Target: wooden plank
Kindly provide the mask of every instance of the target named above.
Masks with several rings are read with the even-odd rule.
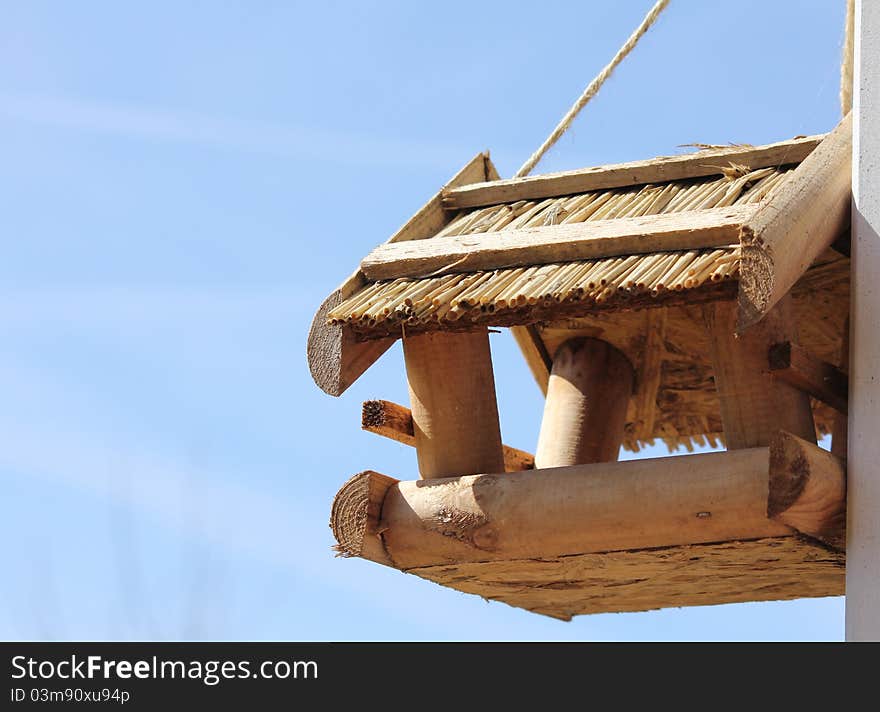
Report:
[[[738,330],[743,330],[756,323],[786,294],[820,254],[834,242],[847,226],[850,220],[852,127],[851,115],[847,115],[819,146],[799,165],[773,195],[744,225],[741,233],[742,253],[740,266]]]
[[[848,407],[848,380],[846,375],[836,367],[813,356],[803,348],[788,341],[772,345],[768,355],[770,372],[773,377],[783,381],[829,405],[839,412],[846,414]]]
[[[407,570],[412,574],[459,591],[566,621],[577,615],[616,612],[644,611],[662,608],[795,599],[807,597],[838,596],[844,594],[845,556],[804,538],[777,537],[746,541],[735,541],[617,552],[594,553],[552,558],[446,564]]]
[[[657,400],[662,374],[662,364],[665,353],[665,339],[668,310],[664,308],[645,310],[645,339],[641,362],[638,373],[636,391],[633,398],[635,411],[635,437],[644,441],[653,438],[657,411]]]
[[[697,211],[592,221],[562,225],[502,231],[493,233],[440,237],[429,240],[382,245],[371,252],[361,263],[361,269],[369,280],[383,280],[401,277],[423,277],[431,275],[573,261],[623,255],[714,247],[739,243],[740,228],[758,208],[753,205],[738,205]]]
[[[485,472],[503,472],[504,464],[489,340],[486,326],[470,332],[437,332],[403,337],[403,348],[410,396],[416,448],[420,475],[427,479]]]
[[[761,146],[733,146],[701,151],[694,153],[591,168],[482,183],[446,190],[444,194],[444,203],[450,208],[467,208],[523,200],[531,200],[613,188],[718,175],[733,162],[753,169],[799,163],[821,142],[823,135],[800,138]]]
[[[847,548],[849,560],[846,582],[846,638],[851,641],[880,640],[880,484],[878,469],[880,458],[880,390],[880,289],[877,284],[880,273],[880,144],[880,64],[877,59],[880,42],[880,3],[857,0],[855,5],[854,96],[853,114],[855,118],[853,148],[852,278],[850,379],[852,383],[849,416],[848,497],[848,531]]]
[[[327,393],[338,397],[367,370],[395,341],[396,337],[364,341],[358,340],[353,330],[347,325],[327,325],[327,317],[330,312],[359,289],[366,284],[366,280],[359,268],[321,303],[312,322],[307,343],[307,356],[311,374],[316,384]],[[443,207],[439,192],[390,238],[389,242],[400,242],[431,237],[449,221],[450,215]],[[455,186],[485,180],[490,175],[497,175],[487,153],[479,153],[448,182],[446,186]]]
[[[845,550],[846,528],[846,470],[843,460],[812,443],[807,442],[781,430],[771,439],[770,447],[768,517],[815,538],[840,551]]]
[[[792,535],[792,529],[767,518],[769,452],[766,447],[736,451],[574,466],[494,475],[487,474],[423,481],[400,482],[389,487],[381,508],[381,522],[374,523],[395,567],[405,570],[417,567],[467,562],[535,558]],[[347,484],[337,497],[356,498]]]
[[[729,302],[719,302],[704,306],[704,314],[710,339],[714,379],[719,398],[725,439],[728,449],[747,448],[768,445],[772,434],[781,428],[815,443],[815,433],[809,396],[785,382],[770,376],[767,361],[768,351],[771,345],[787,340],[794,340],[795,326],[791,316],[791,299],[786,297],[758,325],[738,337],[735,333],[736,306]]]
[[[362,429],[415,448],[415,438],[412,414],[409,408],[386,400],[371,400],[363,402],[362,411]],[[519,449],[503,445],[504,468],[508,472],[534,469],[534,455]]]
[[[566,342],[555,352],[535,457],[536,468],[553,468],[573,465],[616,461],[624,436],[627,408],[633,387],[634,373],[632,365],[624,354],[606,342],[591,338],[576,338]]]

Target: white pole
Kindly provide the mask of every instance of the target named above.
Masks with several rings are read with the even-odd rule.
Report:
[[[880,3],[875,0],[855,0],[854,105],[853,149],[852,280],[848,469],[848,512],[846,598],[846,638],[851,641],[880,640],[880,60]]]

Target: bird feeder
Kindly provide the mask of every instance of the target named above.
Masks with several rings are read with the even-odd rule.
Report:
[[[364,403],[363,428],[416,448],[419,476],[399,479],[367,470],[346,481],[333,503],[331,524],[341,555],[359,556],[456,589],[565,620],[577,614],[843,594],[844,586],[846,356],[849,273],[851,122],[847,116],[831,133],[761,146],[735,145],[623,164],[501,181],[487,154],[477,155],[391,238],[368,254],[355,272],[320,306],[309,335],[308,356],[314,381],[326,392],[338,397],[396,341],[402,339],[410,406],[383,401]],[[489,340],[489,327],[510,328],[546,400],[535,455],[502,444]],[[692,453],[695,446],[726,446],[717,452],[617,462],[620,447],[633,451],[658,442]],[[833,433],[832,453],[817,447],[817,436]]]

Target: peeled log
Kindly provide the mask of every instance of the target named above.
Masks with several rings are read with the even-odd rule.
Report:
[[[547,391],[545,406],[535,458],[536,469],[616,461],[623,438],[627,407],[633,388],[634,371],[626,356],[606,342],[591,338],[577,338],[565,342],[556,352]]]
[[[501,472],[505,470],[490,348],[487,329],[483,327],[471,332],[436,332],[404,337],[403,343],[411,403],[414,433],[420,474],[426,479],[484,472]]]
[[[770,466],[768,508],[768,517],[815,538],[840,551],[845,550],[846,528],[846,476],[844,460],[789,433],[779,431],[770,443]]]
[[[789,491],[806,493],[772,500],[786,506],[768,503],[768,494],[779,486],[770,482],[770,453],[767,447],[689,456],[586,465],[494,475],[399,482],[374,472],[361,473],[344,485],[334,504],[334,533],[345,535],[338,548],[346,554],[362,556],[455,589],[565,620],[577,614],[843,594],[845,554],[766,516],[786,511],[807,515],[800,502],[821,501],[806,495],[819,481]],[[797,459],[816,454],[808,443],[786,440],[787,445],[777,449],[773,469],[781,474],[797,469]],[[807,528],[808,517],[799,516],[798,525]]]
[[[522,559],[790,535],[791,528],[767,518],[768,448],[756,449],[507,473],[394,483],[388,489],[381,507],[381,519],[364,529],[379,531],[392,565],[400,569],[454,563]],[[353,498],[348,483],[337,497]],[[348,550],[357,550],[358,544],[347,543]]]
[[[740,265],[738,330],[743,331],[760,321],[780,299],[784,297],[817,257],[836,240],[849,223],[851,200],[852,118],[849,113],[838,125],[796,169],[769,201],[743,225],[740,236],[742,255]]]

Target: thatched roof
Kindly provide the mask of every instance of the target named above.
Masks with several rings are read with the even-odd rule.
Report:
[[[796,170],[824,139],[818,135],[760,147],[743,145],[711,148],[691,154],[520,179],[500,180],[487,155],[474,160],[387,243],[370,254],[354,275],[325,301],[314,321],[308,355],[313,374],[321,387],[337,396],[400,336],[421,331],[470,329],[476,326],[510,326],[542,388],[555,350],[567,339],[578,336],[596,336],[623,350],[637,370],[637,390],[631,402],[624,445],[632,450],[661,438],[671,448],[721,441],[721,420],[702,308],[704,302],[743,299],[741,281],[764,290],[766,299],[750,312],[752,320],[769,307],[780,289],[792,293],[803,346],[817,357],[837,364],[849,299],[848,255],[832,250],[815,250],[789,273],[788,285],[764,280],[763,261],[774,256],[747,223],[754,215],[795,214],[805,216],[792,233],[839,229],[840,214],[805,208],[821,182],[825,156],[806,172]],[[828,406],[814,405],[818,431],[830,430],[832,416]],[[824,152],[842,156],[847,136],[838,130]],[[484,246],[488,244],[519,246],[507,256]],[[828,187],[838,204],[847,184]],[[529,249],[532,240],[543,243],[542,250]],[[553,259],[558,244],[565,259]],[[653,222],[667,226],[651,234]]]
[[[738,270],[738,243],[716,248],[616,256],[609,258],[460,273],[417,279],[402,278],[368,284],[328,314],[330,322],[349,324],[364,337],[399,335],[403,327],[410,331],[467,328],[475,324],[502,326],[532,323],[541,319],[580,315],[589,311],[665,303],[679,291],[713,287],[736,278]],[[528,200],[463,210],[434,237],[499,233],[511,230],[683,212],[758,203],[783,184],[792,167],[752,169],[724,165],[727,175],[610,190],[593,191],[543,200]]]

